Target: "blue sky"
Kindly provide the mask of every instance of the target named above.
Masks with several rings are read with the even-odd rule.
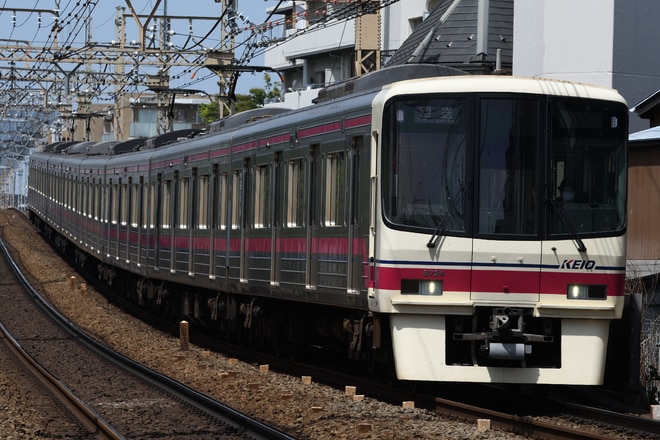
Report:
[[[65,41],[73,47],[83,46],[85,39],[85,29],[82,24],[91,10],[93,41],[108,43],[115,39],[115,15],[117,6],[126,6],[126,13],[131,13],[124,0],[96,0],[92,2],[88,0],[0,0],[0,5],[4,10],[0,11],[0,37],[5,45],[8,40],[21,40],[35,47],[41,47],[48,41],[52,42],[51,30],[54,18],[53,14],[22,11],[19,9],[53,9],[59,5],[59,21],[65,26],[60,33],[59,40],[62,45]],[[211,0],[161,0],[156,14],[163,14],[165,7],[169,16],[196,17],[209,17],[209,20],[194,20],[191,32],[189,19],[173,20],[171,24],[173,32],[172,41],[181,47],[191,45],[189,35],[202,42],[199,47],[215,48],[219,43],[220,31],[219,26],[204,40],[221,13],[221,4]],[[250,30],[244,30],[250,23],[261,24],[267,17],[266,9],[277,4],[278,0],[236,0],[238,11],[245,20],[241,19],[239,24],[241,31],[236,38],[236,43],[240,46],[251,34]],[[172,69],[170,87],[178,87],[200,89],[212,94],[218,92],[217,79],[208,69],[202,67],[195,72],[189,71],[176,75]],[[237,84],[237,93],[247,93],[250,87],[264,87],[263,73],[243,73]],[[138,14],[148,14],[155,4],[154,0],[132,0],[133,6]],[[138,38],[135,21],[131,17],[127,22],[127,41]],[[263,53],[259,53],[250,59],[250,65],[263,65]],[[0,65],[0,71],[7,69],[8,64],[3,61]],[[237,51],[237,58],[242,54],[240,47]],[[11,11],[15,7],[20,11]]]

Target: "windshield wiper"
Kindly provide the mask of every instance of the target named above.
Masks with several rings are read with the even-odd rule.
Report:
[[[445,226],[447,222],[448,215],[444,214],[441,219],[432,235],[426,245],[429,248],[433,248],[437,245],[436,244],[435,242],[437,237],[445,232]]]
[[[574,226],[566,216],[565,211],[562,205],[554,198],[549,198],[548,201],[550,205],[557,214],[562,223],[566,225],[570,233],[575,241],[578,252],[586,252],[587,249],[584,243],[579,236]]]

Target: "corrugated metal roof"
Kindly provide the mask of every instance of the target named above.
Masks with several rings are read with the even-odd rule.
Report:
[[[656,126],[649,129],[633,133],[629,135],[629,141],[633,142],[636,141],[643,141],[660,140],[660,126]]]
[[[463,65],[478,64],[495,66],[497,49],[502,49],[502,64],[504,68],[510,68],[512,64],[513,32],[513,0],[491,0],[485,3],[489,5],[487,54],[477,54],[479,0],[446,0],[436,7],[401,46],[387,63],[388,66],[410,63],[437,63],[459,67]]]

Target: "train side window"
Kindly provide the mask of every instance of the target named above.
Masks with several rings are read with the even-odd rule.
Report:
[[[69,209],[68,188],[69,182],[67,179],[64,184],[64,192],[62,200],[57,200],[57,198],[52,196],[55,194],[59,194],[55,190],[57,183],[55,180],[54,176],[50,176],[49,187],[54,189],[51,193],[51,200],[55,200],[61,204],[63,204],[65,208]]]
[[[139,212],[140,214],[139,205],[139,187],[137,183],[134,183],[131,187],[131,199],[130,222],[132,227],[137,228],[139,225]]]
[[[119,222],[119,183],[115,183],[112,187],[112,224],[115,225]]]
[[[303,215],[304,185],[304,171],[302,159],[290,160],[288,164],[287,189],[286,201],[287,207],[286,213],[287,217],[286,222],[287,227],[296,227],[303,226]]]
[[[100,205],[101,187],[99,181],[101,180],[95,180],[94,186],[93,209],[94,220],[98,221],[100,217]]]
[[[89,219],[93,217],[92,207],[93,187],[93,179],[89,178],[86,181],[86,190],[87,194],[86,203],[86,215]]]
[[[170,229],[170,220],[172,205],[172,180],[166,180],[163,184],[163,189],[162,212],[161,227],[165,229]]]
[[[150,185],[149,209],[149,214],[148,223],[150,228],[155,228],[156,220],[157,192],[157,187],[155,182]]]
[[[74,197],[78,188],[78,184],[77,180],[73,180],[69,188],[69,196],[70,200],[69,205],[70,205],[70,209],[75,212],[77,211],[77,197]]]
[[[87,206],[88,202],[88,183],[85,179],[81,180],[82,192],[82,200],[80,212],[83,216],[87,216],[88,212]]]
[[[208,221],[209,217],[209,175],[201,175],[197,182],[198,186],[197,192],[198,200],[197,228],[202,229],[208,229],[209,223]]]
[[[241,187],[242,183],[239,170],[235,170],[233,173],[232,196],[231,229],[239,229],[240,225],[240,213],[239,209],[240,207],[240,203]]]
[[[99,215],[99,219],[101,223],[107,223],[107,196],[108,192],[106,183],[100,179],[99,184],[99,194],[97,202],[98,206]]]
[[[81,212],[81,197],[75,197],[74,200],[74,212],[78,214]],[[81,182],[77,177],[75,182],[76,190],[76,194],[82,194],[82,184]]]
[[[121,187],[121,191],[120,200],[121,200],[120,207],[120,217],[122,226],[126,226],[128,222],[128,212],[129,206],[128,201],[129,203],[128,195],[129,197],[128,189],[128,185],[124,182]]]
[[[326,160],[325,193],[325,220],[324,224],[327,226],[343,226],[345,220],[346,200],[346,166],[344,152],[327,154]]]
[[[110,211],[108,214],[108,218],[111,224],[116,225],[117,223],[117,183],[112,183],[112,179],[108,185],[108,192],[109,190],[108,199],[108,204]]]
[[[144,178],[142,176],[141,181],[141,189],[142,195],[141,206],[142,212],[141,227],[144,229],[148,228],[149,224],[148,225],[149,219],[150,208],[149,189],[149,185],[144,182]]]
[[[74,182],[72,186],[72,210],[77,213],[80,211],[80,203],[81,185],[80,180],[74,177]]]
[[[309,193],[308,200],[308,207],[309,225],[317,225],[317,152],[319,148],[318,144],[310,145],[309,156],[309,182],[308,189]]]
[[[359,175],[360,177],[360,152],[363,146],[363,137],[359,136],[351,138],[351,145],[353,153],[351,165],[351,173],[350,196],[351,204],[350,215],[351,217],[350,224],[359,224],[360,206]]]
[[[216,226],[223,230],[225,230],[227,226],[227,173],[222,173],[217,176],[216,183],[216,188],[214,201],[216,204],[215,210],[217,222]]]
[[[73,211],[75,208],[73,204],[73,200],[72,196],[75,183],[76,182],[72,179],[69,183],[69,184],[65,190],[67,194],[67,201],[66,205],[67,209]],[[64,175],[63,177],[73,179],[73,177]]]
[[[255,180],[255,191],[254,228],[265,228],[269,227],[269,215],[271,207],[270,180],[270,165],[263,165],[256,168]]]
[[[182,178],[179,185],[178,204],[177,202],[178,214],[178,227],[181,229],[188,229],[189,223],[190,202],[189,197],[189,190],[190,186],[189,182],[189,178]]]

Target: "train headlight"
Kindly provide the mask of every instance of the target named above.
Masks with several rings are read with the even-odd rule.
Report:
[[[401,289],[401,294],[433,295],[437,296],[442,295],[443,286],[441,280],[402,280]]]
[[[442,295],[442,281],[424,281],[420,282],[420,293],[423,295]]]
[[[567,299],[597,299],[599,300],[606,299],[607,295],[607,286],[603,285],[586,285],[572,284],[568,285],[567,292]]]

